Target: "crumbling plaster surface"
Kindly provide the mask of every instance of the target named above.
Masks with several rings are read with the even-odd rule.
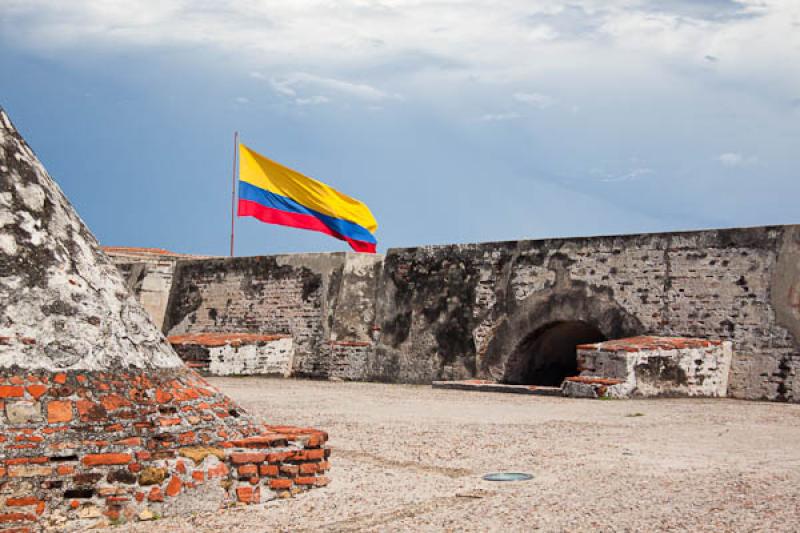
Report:
[[[99,250],[95,240],[72,209],[68,201],[13,126],[5,112],[0,108],[0,367],[18,367],[28,369],[96,370],[117,367],[151,368],[180,366],[182,362],[168,346],[141,306],[127,291],[118,271]]]
[[[727,397],[729,372],[732,358],[731,341],[720,342],[707,340],[653,337],[637,337],[578,346],[577,354],[578,366],[581,370],[581,377],[587,378],[586,386],[590,386],[592,378],[619,380],[620,383],[608,386],[605,396],[619,398],[634,396],[650,397],[661,396],[694,396]],[[564,381],[566,395],[570,385],[576,386],[582,383],[577,379]]]
[[[330,369],[330,341],[338,339],[349,340],[369,339],[372,329],[375,295],[373,281],[381,256],[364,257],[346,253],[302,254],[260,257],[178,261],[164,329],[171,335],[211,332],[248,332],[266,334],[290,334],[294,340],[294,375],[327,376]],[[347,310],[338,313],[340,299]],[[343,282],[348,288],[343,291]]]
[[[558,320],[583,320],[599,328],[609,338],[642,334],[719,339],[732,341],[734,356],[730,379],[730,394],[739,397],[798,401],[794,377],[800,358],[800,345],[790,329],[797,324],[797,267],[797,226],[785,226],[675,233],[545,240],[397,249],[388,251],[379,285],[378,322],[382,334],[371,359],[369,379],[423,383],[433,379],[498,378],[521,340],[542,324]]]
[[[163,328],[171,287],[174,277],[174,272],[176,260],[172,258],[167,258],[155,260],[121,260],[111,254],[111,259],[118,267],[123,275],[127,287],[137,298],[159,328]]]

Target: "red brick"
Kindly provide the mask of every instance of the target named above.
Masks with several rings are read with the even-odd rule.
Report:
[[[158,389],[155,394],[155,398],[158,403],[167,403],[172,400],[173,397],[172,394],[161,389]]]
[[[141,438],[137,437],[131,437],[123,439],[121,439],[114,442],[118,445],[133,446],[137,446],[141,445]]]
[[[267,461],[270,463],[279,463],[284,461],[292,456],[293,452],[275,452],[267,454]]]
[[[283,489],[288,489],[292,487],[292,480],[288,479],[270,479],[269,484],[270,488],[278,490]]]
[[[237,487],[236,492],[238,501],[245,503],[258,503],[260,500],[260,491],[251,487],[244,486],[242,487]]]
[[[192,477],[195,481],[202,482],[205,480],[205,476],[204,472],[200,470],[197,470],[192,473]]]
[[[296,465],[290,465],[280,465],[280,472],[290,477],[298,476],[299,471],[299,467]]]
[[[273,434],[271,435],[262,435],[234,441],[232,441],[233,446],[239,448],[266,448],[272,446],[277,446],[286,441],[288,436],[281,434]]]
[[[258,470],[256,465],[251,464],[247,464],[242,466],[238,467],[238,472],[239,476],[251,476],[257,474]]]
[[[152,502],[163,502],[164,498],[163,494],[160,488],[155,485],[150,491],[148,495],[148,500]]]
[[[227,465],[223,463],[221,463],[216,466],[208,469],[208,475],[209,479],[217,477],[222,477],[226,476],[229,472]]]
[[[152,456],[151,452],[142,450],[143,451],[138,451],[136,452],[136,456],[139,461],[146,461],[151,460]]]
[[[29,385],[25,388],[31,396],[33,396],[33,400],[37,400],[43,396],[46,391],[47,393],[47,387],[44,385]]]
[[[24,396],[24,389],[20,386],[16,386],[2,385],[0,388],[0,398],[6,398],[15,397],[19,398]]]
[[[301,485],[312,486],[310,485],[322,486],[327,485],[329,481],[328,478],[320,476],[321,477],[299,477],[294,480],[296,484]]]
[[[48,414],[48,422],[51,423],[67,422],[71,421],[73,417],[72,408],[72,401],[50,401],[47,406]]]
[[[11,507],[16,506],[26,506],[35,505],[41,502],[38,498],[32,497],[19,497],[17,498],[8,498],[6,501],[6,505]]]
[[[0,523],[14,522],[23,521],[35,521],[36,519],[35,515],[28,513],[6,513],[4,514],[0,514]]]
[[[310,448],[318,448],[324,443],[326,439],[325,439],[323,434],[312,434],[305,444],[305,447]]]
[[[125,453],[106,453],[102,454],[90,454],[83,457],[82,460],[83,464],[87,466],[106,465],[117,465],[128,464],[132,459],[131,454]]]
[[[67,375],[63,373],[59,373],[54,376],[53,381],[58,384],[65,384],[67,380]]]
[[[166,489],[166,494],[171,497],[177,496],[180,493],[182,484],[180,479],[176,476],[172,476],[168,485]]]
[[[56,470],[57,474],[60,475],[69,475],[73,474],[75,470],[74,466],[68,465],[59,465]]]
[[[325,449],[310,449],[308,450],[298,450],[290,453],[292,454],[290,459],[297,460],[317,460],[324,459],[325,455]]]
[[[109,411],[115,410],[123,407],[127,407],[131,405],[131,402],[120,396],[116,394],[109,394],[111,395],[104,396],[101,400],[102,405]]]
[[[319,467],[318,463],[306,463],[299,465],[299,473],[304,474],[313,474],[318,473]]]
[[[259,468],[259,472],[261,476],[277,476],[279,472],[277,465],[272,465],[262,464]]]
[[[231,462],[235,464],[254,463],[260,463],[266,461],[267,454],[263,453],[232,453],[230,457]]]

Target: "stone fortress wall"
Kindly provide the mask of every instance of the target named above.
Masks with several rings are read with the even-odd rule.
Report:
[[[128,278],[128,283],[168,336],[205,333],[245,333],[292,336],[294,343],[293,374],[297,376],[411,383],[478,378],[512,382],[524,371],[526,354],[539,332],[557,323],[581,324],[607,339],[647,335],[705,338],[732,342],[733,358],[729,379],[729,395],[739,398],[800,401],[800,380],[794,379],[800,362],[800,225],[653,234],[554,239],[390,249],[385,256],[347,253],[299,254],[238,258],[192,258],[163,254],[135,262],[111,249],[111,256]]]

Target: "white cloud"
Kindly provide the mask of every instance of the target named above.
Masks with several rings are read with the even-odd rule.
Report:
[[[543,94],[535,93],[526,93],[518,92],[513,95],[514,99],[519,102],[531,105],[540,109],[544,109],[553,105],[554,101],[552,97]]]
[[[328,103],[330,102],[330,99],[322,95],[315,95],[305,98],[299,98],[295,99],[295,103],[299,105],[318,105]]]
[[[250,101],[247,97],[239,96],[235,98],[235,102],[239,104],[246,104],[250,103]]]
[[[618,175],[603,173],[599,181],[608,183],[632,181],[637,180],[648,175],[653,174],[653,169],[645,167],[638,167]],[[596,169],[595,174],[599,173]]]
[[[737,167],[754,164],[758,162],[758,158],[752,155],[748,156],[738,153],[729,152],[718,155],[715,159],[724,166],[734,168],[732,167]]]
[[[490,122],[505,121],[517,119],[521,117],[521,115],[515,112],[508,112],[506,113],[488,113],[481,116],[480,119],[481,121]]]
[[[329,94],[334,93],[352,98],[369,102],[381,102],[387,100],[400,100],[401,96],[383,91],[365,83],[358,83],[340,79],[323,77],[301,72],[296,72],[283,77],[270,79],[270,83],[274,91],[283,96],[293,99],[297,105],[316,105],[330,102],[332,98],[324,94],[317,94],[321,91]],[[251,77],[258,79],[265,79],[263,75],[254,76],[251,72]],[[303,97],[304,93],[314,93]]]
[[[568,65],[574,70],[630,65],[633,70],[638,62],[670,61],[677,67],[710,67],[709,56],[720,60],[712,64],[716,75],[737,80],[769,81],[770,86],[796,89],[800,84],[800,69],[793,69],[800,40],[795,24],[800,16],[800,3],[795,0],[719,0],[706,9],[689,1],[633,0],[575,0],[567,4],[544,0],[397,0],[390,2],[295,0],[188,2],[184,0],[0,0],[0,33],[8,45],[61,54],[106,54],[134,49],[182,48],[194,51],[213,50],[224,54],[247,71],[262,69],[281,74],[298,68],[325,73],[326,79],[337,81],[350,79],[353,72],[375,70],[415,56],[451,66],[476,79],[526,81]],[[333,89],[339,92],[350,90],[364,98],[381,99],[386,94],[368,80]],[[421,60],[417,70],[424,71],[431,66]]]

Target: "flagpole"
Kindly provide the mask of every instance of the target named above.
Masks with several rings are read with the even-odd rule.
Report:
[[[234,131],[234,138],[233,166],[232,177],[232,186],[231,209],[231,226],[230,249],[230,257],[234,256],[235,223],[236,195],[236,173],[238,149],[238,131]]]

